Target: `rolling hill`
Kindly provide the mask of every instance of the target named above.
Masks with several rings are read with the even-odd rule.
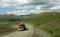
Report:
[[[44,12],[36,15],[32,15],[28,18],[23,21],[27,22],[32,23],[35,25],[39,24],[37,25],[42,24],[49,22],[60,19],[60,13],[58,12]]]
[[[10,14],[11,15],[6,15],[8,14],[4,15],[0,15],[0,22],[7,22],[14,21],[18,21],[22,19],[22,17]]]
[[[22,18],[22,16],[15,16],[15,15],[0,15],[0,23],[1,21],[5,21],[6,22],[6,21],[16,21],[16,19],[18,19],[18,21],[21,20],[27,23],[31,23],[35,28],[38,28],[43,30],[52,35],[51,36],[53,36],[53,37],[60,37],[60,12],[44,12],[39,14],[30,15],[30,16],[23,16],[24,18]],[[6,26],[12,27],[7,24],[6,25],[3,25],[1,24],[2,28],[7,29],[7,28],[4,28]],[[15,24],[16,22],[15,23],[14,22],[11,22],[11,25]],[[10,23],[9,23],[10,24]]]
[[[32,23],[34,27],[35,25],[35,28],[38,28],[43,30],[50,34],[51,36],[56,37],[60,37],[60,12],[44,12],[42,13],[37,15],[33,15],[23,21],[25,22]]]

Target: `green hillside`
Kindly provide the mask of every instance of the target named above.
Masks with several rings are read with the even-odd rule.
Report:
[[[7,22],[14,21],[18,21],[22,19],[22,17],[10,14],[11,15],[6,15],[8,14],[4,15],[0,15],[0,22]]]
[[[4,35],[8,34],[17,30],[17,28],[13,28],[14,26],[18,24],[19,23],[17,22],[22,20],[22,17],[20,16],[18,16],[10,14],[11,15],[3,14],[5,15],[0,15],[0,36],[3,35]]]
[[[37,15],[33,15],[23,21],[25,22],[32,23],[35,27],[36,28],[42,29],[43,30],[49,33],[50,34],[52,35],[50,36],[56,37],[60,37],[60,12],[44,12],[42,13]]]
[[[40,29],[41,29],[49,33],[50,34],[52,35],[50,36],[56,37],[60,37],[60,20],[56,20],[54,21],[43,24],[39,26],[36,27]]]
[[[43,13],[36,15],[32,15],[28,18],[23,21],[27,22],[35,24],[33,25],[38,25],[43,24],[49,22],[60,19],[60,13],[58,12],[43,12]]]

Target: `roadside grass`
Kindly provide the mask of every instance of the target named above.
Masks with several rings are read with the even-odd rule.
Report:
[[[35,26],[35,28],[37,28],[41,29],[49,33],[50,34],[52,35],[50,36],[56,37],[60,37],[60,19],[58,18],[46,18],[39,20],[40,19],[36,20],[33,20],[35,21],[31,20],[26,22],[34,24],[32,25]],[[54,22],[51,21],[56,21]],[[52,22],[52,23],[51,24],[51,22]],[[39,26],[40,27],[38,27],[38,26]]]
[[[60,20],[58,20],[44,24],[41,25],[36,28],[38,28],[43,30],[49,33],[54,37],[60,37]]]
[[[56,37],[60,37],[60,18],[59,17],[55,18],[57,17],[49,17],[40,19],[35,19],[27,20],[26,22],[34,24],[32,25],[35,26],[35,27],[43,30],[51,34],[51,36]],[[52,21],[56,21],[57,22],[52,22]],[[51,22],[53,23],[50,23]],[[58,24],[58,22],[59,22],[59,23]],[[46,23],[47,23],[47,24],[46,25]],[[38,26],[39,26],[39,27],[38,28]]]
[[[8,28],[6,29],[0,30],[0,36],[6,35],[11,33],[17,31],[17,28]]]
[[[14,28],[15,25],[17,25],[17,22],[4,22],[0,23],[0,36],[4,35],[17,31],[17,28]]]

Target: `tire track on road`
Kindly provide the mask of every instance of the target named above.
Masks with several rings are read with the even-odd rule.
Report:
[[[34,29],[34,31],[32,37],[53,37],[51,36],[46,32],[42,30],[38,29]]]

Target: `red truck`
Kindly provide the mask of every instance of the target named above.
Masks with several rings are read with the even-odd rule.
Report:
[[[22,31],[26,29],[25,26],[25,24],[21,22],[18,26],[18,30],[21,30]]]

